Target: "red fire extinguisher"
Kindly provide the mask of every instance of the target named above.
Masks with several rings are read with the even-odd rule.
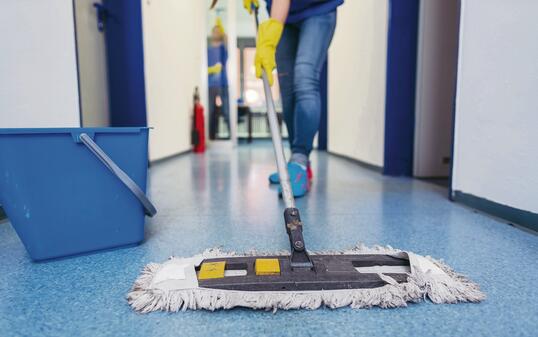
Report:
[[[205,130],[204,113],[204,109],[200,101],[198,87],[196,87],[194,94],[194,107],[192,123],[191,138],[191,143],[193,147],[193,152],[197,153],[201,153],[205,151]]]

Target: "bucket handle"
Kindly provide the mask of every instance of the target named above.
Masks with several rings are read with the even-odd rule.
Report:
[[[155,215],[157,211],[151,201],[147,198],[145,194],[135,182],[119,167],[115,163],[92,139],[92,138],[85,133],[81,133],[79,136],[80,141],[114,174],[135,196],[140,201],[144,208],[145,214],[151,217]]]

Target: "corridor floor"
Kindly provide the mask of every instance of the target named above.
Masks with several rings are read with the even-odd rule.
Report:
[[[191,256],[209,247],[222,246],[225,250],[245,251],[253,248],[266,251],[287,249],[288,243],[282,219],[282,206],[275,189],[268,187],[267,177],[274,169],[272,150],[267,143],[252,146],[241,145],[238,150],[213,150],[203,155],[187,154],[151,166],[149,192],[159,211],[156,217],[147,221],[145,242],[141,246],[42,263],[32,263],[9,223],[0,223],[0,336],[266,336],[441,336],[535,336],[538,329],[538,236],[448,201],[446,188],[414,179],[385,177],[347,160],[322,153],[313,155],[314,183],[310,195],[297,201],[304,221],[306,242],[311,250],[346,249],[358,243],[387,245],[443,259],[456,270],[480,284],[488,299],[480,304],[436,305],[425,302],[398,309],[322,309],[314,311],[279,311],[275,313],[242,309],[227,311],[135,314],[128,305],[124,297],[145,263],[165,261],[170,255]]]

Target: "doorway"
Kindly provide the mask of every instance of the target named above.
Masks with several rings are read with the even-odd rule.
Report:
[[[141,2],[129,0],[73,0],[79,82],[79,90],[81,125],[85,127],[130,126],[146,126],[146,107],[145,92]]]
[[[415,130],[413,172],[414,177],[428,180],[448,187],[451,163],[453,136],[453,117],[457,70],[460,0],[432,0],[421,1],[420,8],[418,53],[417,66],[417,81],[415,119]]]
[[[105,127],[110,126],[107,60],[105,40],[104,26],[99,27],[98,11],[97,6],[102,6],[102,0],[73,0],[75,15],[75,21],[79,82],[81,121],[81,126],[86,127]]]

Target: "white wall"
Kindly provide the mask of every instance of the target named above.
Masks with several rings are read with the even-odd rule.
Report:
[[[388,16],[388,0],[347,0],[338,10],[338,17],[335,35],[329,52],[328,75],[328,147],[329,151],[378,166],[383,166],[384,144],[385,98]]]
[[[79,103],[72,0],[50,0],[46,1],[24,0],[2,0],[0,14],[0,127],[79,127]]]
[[[538,22],[536,18],[538,11],[538,2],[534,0],[464,0],[462,4],[462,16],[460,32],[460,43],[456,109],[455,156],[453,182],[454,189],[522,210],[538,213],[538,101],[537,97],[538,79]]]
[[[108,127],[110,118],[109,114],[108,81],[105,37],[105,33],[98,30],[97,25],[97,14],[93,4],[102,1],[90,0],[75,0],[75,15],[77,39],[79,72],[80,100],[82,116],[82,125],[85,127]]]
[[[206,41],[206,23],[207,7],[205,1],[149,0],[142,0],[143,23],[145,80],[147,108],[147,125],[156,128],[151,131],[149,147],[150,159],[155,160],[182,152],[190,149],[190,133],[193,104],[192,95],[196,86],[202,88],[203,82],[201,74],[206,67],[205,47]]]
[[[453,105],[456,76],[459,12],[459,0],[429,0],[420,2],[419,45],[418,49],[415,129],[414,165],[413,174],[418,177],[436,177],[449,175],[450,163],[447,159],[451,157],[452,146],[452,135]]]

